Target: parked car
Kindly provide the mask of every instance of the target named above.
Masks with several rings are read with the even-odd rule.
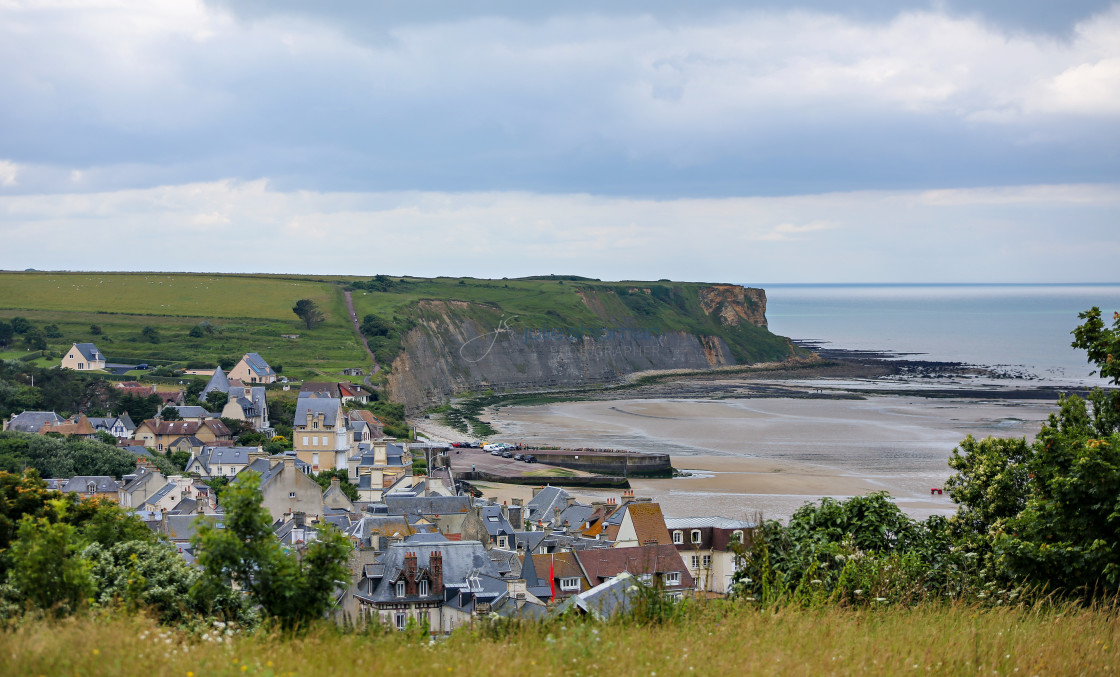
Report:
[[[491,455],[496,456],[501,456],[502,452],[499,450],[495,449],[495,450],[490,451]]]
[[[520,461],[523,460],[523,455],[519,453],[513,456],[514,460]]]
[[[501,452],[501,456],[505,458],[512,458],[513,454],[509,450],[505,450]]]
[[[527,463],[536,463],[538,462],[534,455],[528,454],[527,454],[523,456],[523,461]]]
[[[495,451],[502,451],[503,447],[497,443],[490,443],[483,446],[483,450],[492,452]]]

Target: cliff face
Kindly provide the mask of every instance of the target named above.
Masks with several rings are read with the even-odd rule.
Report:
[[[784,342],[765,331],[765,292],[731,285],[692,288],[690,295],[673,296],[640,288],[588,289],[578,291],[579,312],[595,320],[575,322],[557,316],[547,321],[527,319],[488,305],[455,301],[420,301],[414,311],[415,327],[404,336],[402,353],[393,363],[388,379],[392,397],[413,410],[442,403],[458,393],[482,390],[525,390],[586,385],[611,381],[637,371],[668,369],[702,369],[787,356]],[[759,336],[766,338],[766,353],[755,356],[749,349]]]

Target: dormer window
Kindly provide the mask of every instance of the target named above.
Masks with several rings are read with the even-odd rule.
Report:
[[[675,530],[673,533],[673,543],[678,545],[684,543],[683,532],[679,530]]]
[[[92,493],[91,494],[96,492],[96,483],[94,482],[88,482],[87,485],[87,489],[88,493]]]
[[[419,583],[419,596],[425,596],[429,595],[429,581],[425,580],[421,580]]]
[[[691,535],[691,541],[693,544],[697,544],[701,543],[702,537],[700,530],[692,530]]]
[[[401,598],[405,597],[406,591],[406,586],[405,581],[401,580],[396,582],[395,589],[396,597]]]
[[[734,543],[739,543],[739,544],[743,543],[743,532],[738,530],[731,533],[731,542]]]

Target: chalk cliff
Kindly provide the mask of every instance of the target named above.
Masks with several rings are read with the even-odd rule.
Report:
[[[666,369],[699,369],[787,358],[792,350],[788,341],[767,331],[765,290],[729,285],[589,286],[573,289],[579,307],[520,314],[512,303],[501,305],[438,300],[419,301],[413,311],[414,327],[404,336],[402,352],[393,363],[388,377],[391,396],[413,410],[445,401],[458,393],[483,390],[530,390],[554,387],[569,387],[614,381],[632,372]]]

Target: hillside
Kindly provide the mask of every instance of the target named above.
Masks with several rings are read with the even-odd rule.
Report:
[[[208,367],[254,350],[293,378],[339,377],[344,367],[372,367],[345,306],[348,291],[371,346],[386,369],[382,376],[393,398],[414,408],[440,402],[457,392],[493,388],[518,389],[610,381],[638,370],[674,368],[699,368],[784,359],[794,351],[788,341],[767,331],[765,291],[730,285],[668,282],[607,282],[571,277],[509,279],[244,275],[161,273],[97,273],[1,272],[0,277],[0,321],[22,316],[38,327],[54,326],[45,337],[49,356],[58,355],[73,342],[95,341],[111,362],[161,364],[179,367]],[[302,298],[312,299],[324,313],[325,321],[309,331],[290,310]],[[18,337],[0,358],[26,353]],[[158,344],[141,334],[146,326],[156,330]]]

